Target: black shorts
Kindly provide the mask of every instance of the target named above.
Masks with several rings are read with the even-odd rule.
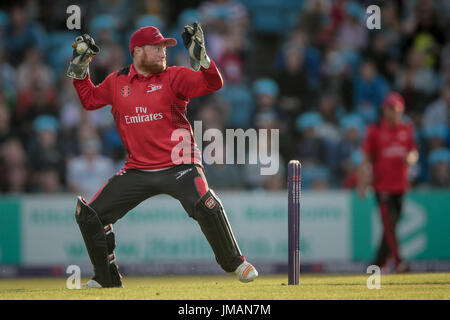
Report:
[[[112,177],[108,181],[93,198],[89,204],[97,213],[101,221],[105,225],[114,223],[132,209],[148,198],[161,194],[168,194],[179,201],[190,217],[193,217],[196,203],[208,191],[208,185],[203,170],[199,165],[191,164],[183,164],[165,170],[153,172],[148,172],[135,169],[122,170]]]

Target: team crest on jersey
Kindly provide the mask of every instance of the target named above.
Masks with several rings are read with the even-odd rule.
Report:
[[[210,209],[214,208],[215,204],[215,202],[212,196],[211,196],[205,201],[205,205]]]
[[[122,96],[126,97],[130,95],[131,91],[131,88],[128,86],[124,86],[121,90],[121,92]]]

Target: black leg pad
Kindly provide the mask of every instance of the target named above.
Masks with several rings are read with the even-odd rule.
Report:
[[[210,189],[196,204],[195,209],[194,219],[198,222],[200,227],[207,239],[215,255],[217,261],[224,271],[228,272],[232,272],[244,261],[239,247],[234,236],[225,211],[221,202],[213,190]]]
[[[111,279],[109,255],[108,252],[108,247],[104,228],[97,214],[86,202],[82,197],[78,197],[77,207],[75,217],[83,238],[92,264],[93,264],[95,276],[93,277],[104,287],[110,287],[114,286]]]

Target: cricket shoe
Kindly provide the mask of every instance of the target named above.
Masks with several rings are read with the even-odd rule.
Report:
[[[409,273],[411,270],[411,268],[409,264],[405,262],[401,262],[400,264],[396,266],[395,271],[397,273]]]
[[[112,285],[106,286],[104,286],[100,283],[102,283],[101,278],[96,275],[90,280],[85,284],[80,287],[83,289],[104,288],[104,287],[123,288],[125,288],[124,287],[121,280],[122,279],[122,275],[118,272],[118,266],[115,264],[111,264],[110,266],[112,282]]]
[[[92,279],[90,280],[85,284],[82,284],[81,287],[81,289],[88,289],[103,288],[98,282]]]
[[[382,275],[391,274],[394,272],[393,268],[390,266],[389,265],[382,267],[380,270]]]
[[[93,279],[91,279],[85,284],[81,285],[81,289],[96,289],[103,288],[103,286],[97,281]],[[121,283],[120,286],[115,286],[113,287],[120,288],[124,288],[124,287]]]
[[[254,266],[246,261],[244,261],[241,265],[240,264],[234,272],[238,277],[239,281],[246,283],[253,281],[258,275],[258,273]]]

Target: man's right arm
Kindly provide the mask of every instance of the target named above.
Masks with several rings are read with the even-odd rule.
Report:
[[[100,52],[100,48],[95,43],[94,39],[89,34],[83,34],[82,36],[78,36],[72,44],[73,51],[73,55],[66,73],[67,76],[74,79],[73,83],[82,104],[86,110],[95,110],[109,104],[113,104],[113,96],[114,82],[111,74],[99,85],[95,86],[90,79],[89,72],[89,64],[94,56],[95,56]]]
[[[112,73],[101,83],[97,86],[94,85],[90,79],[89,75],[83,80],[74,79],[73,83],[81,102],[83,106],[86,110],[95,110],[100,108],[106,105],[113,105],[113,98],[114,94],[113,90],[114,86],[113,77],[114,73]]]

